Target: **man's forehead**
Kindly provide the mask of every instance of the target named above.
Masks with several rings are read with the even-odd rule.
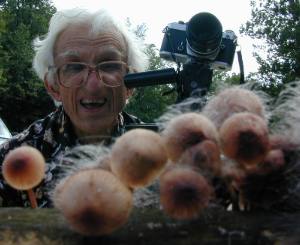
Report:
[[[74,55],[74,56],[78,55],[78,51],[76,51],[76,48],[83,47],[89,47],[106,46],[113,47],[118,50],[123,52],[127,52],[127,47],[124,36],[120,32],[115,29],[96,31],[91,31],[91,27],[88,25],[72,25],[65,29],[58,37],[55,44],[54,50],[56,54],[61,53],[62,49],[68,55]]]
[[[83,36],[87,38],[94,38],[100,35],[102,35],[108,33],[115,36],[120,39],[124,38],[120,31],[114,25],[110,24],[105,24],[96,26],[89,23],[75,23],[70,25],[69,25],[62,31],[60,35],[74,35]]]

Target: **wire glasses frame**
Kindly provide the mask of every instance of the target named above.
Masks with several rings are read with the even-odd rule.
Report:
[[[96,72],[98,79],[102,81],[106,86],[113,87],[117,87],[122,85],[124,76],[128,73],[129,69],[127,63],[120,61],[106,61],[97,64],[93,66],[82,62],[72,62],[66,63],[58,67],[54,66],[49,67],[49,69],[54,69],[56,73],[59,83],[63,86],[67,88],[74,87],[81,87],[87,80],[91,72]]]

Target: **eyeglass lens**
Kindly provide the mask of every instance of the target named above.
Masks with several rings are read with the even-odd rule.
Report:
[[[109,62],[104,62],[100,63],[93,67],[87,64],[83,63],[69,63],[65,64],[58,69],[58,77],[61,84],[66,87],[80,86],[87,80],[89,75],[90,75],[91,71],[96,71],[99,79],[101,79],[104,84],[111,87],[120,86],[127,71],[127,67],[125,63],[121,62],[111,61],[107,61]]]

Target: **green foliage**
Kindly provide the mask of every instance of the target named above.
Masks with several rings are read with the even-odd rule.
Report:
[[[252,12],[252,16],[251,20],[241,27],[240,32],[250,36],[250,37],[262,40],[264,44],[255,46],[257,51],[254,54],[259,65],[259,72],[256,77],[252,76],[262,82],[262,88],[266,91],[273,95],[277,95],[284,86],[282,85],[294,80],[298,77],[300,77],[300,4],[299,0],[258,0],[256,1],[251,1]]]
[[[163,94],[173,89],[173,85],[169,84],[167,85],[162,85],[143,87],[139,87],[134,89],[134,95],[130,98],[129,102],[126,106],[125,110],[130,113],[138,117],[145,122],[151,123],[165,112],[168,106],[174,103],[177,97],[176,92],[171,93],[167,95]],[[161,69],[169,65],[168,63],[163,61],[159,56],[157,48],[154,44],[147,44],[144,51],[149,58],[149,66],[147,70],[156,70]],[[133,31],[139,39],[145,40],[147,28],[145,24],[137,25]],[[132,25],[127,18],[127,25],[132,29]]]
[[[163,95],[174,89],[173,85],[168,84],[166,85],[161,85],[145,87],[139,87],[135,89],[133,97],[129,101],[126,107],[126,111],[135,115],[141,119],[145,122],[152,122],[166,111],[167,107],[175,102],[177,96],[176,92],[171,93],[167,95]],[[148,44],[145,51],[149,59],[149,65],[148,70],[157,70],[167,66],[167,64],[159,57],[158,52],[154,44]]]
[[[230,74],[232,73],[221,71],[217,71],[216,69],[213,74],[212,84],[211,85],[209,91],[210,94],[213,94],[221,88],[222,90],[222,88],[234,85],[236,85],[240,84],[240,75],[235,73]]]
[[[141,119],[145,122],[150,122],[148,123],[154,122],[155,119],[162,115],[165,111],[168,105],[173,104],[175,100],[174,96],[164,96],[163,93],[167,91],[165,86],[159,85],[160,86],[146,87],[138,88],[134,96],[130,100],[129,104],[126,107],[126,111],[135,115]]]
[[[2,2],[0,10],[0,103],[0,115],[8,125],[9,128],[14,131],[19,131],[26,127],[30,123],[40,117],[47,114],[53,107],[53,103],[49,96],[46,92],[42,83],[32,70],[33,49],[32,44],[33,39],[38,36],[46,33],[49,20],[56,10],[51,4],[51,1],[41,0],[11,0]]]

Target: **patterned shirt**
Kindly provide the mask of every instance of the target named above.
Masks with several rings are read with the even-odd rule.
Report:
[[[79,141],[74,132],[71,121],[60,105],[54,112],[53,112],[44,118],[36,121],[25,130],[4,143],[0,147],[0,163],[2,168],[2,163],[7,153],[14,148],[24,145],[29,145],[34,147],[42,153],[46,161],[46,170],[45,177],[40,185],[35,188],[34,189],[39,207],[52,207],[51,198],[49,192],[54,183],[59,177],[60,169],[64,168],[66,163],[61,160],[65,152],[74,147],[79,145]],[[16,206],[29,207],[30,205],[27,193],[24,191],[18,191],[10,187],[3,178],[1,170],[0,175],[0,207]],[[111,139],[119,136],[125,132],[125,125],[138,124],[142,122],[135,117],[124,112],[121,112],[119,116],[118,124],[113,131],[112,136],[106,143],[111,143]]]

